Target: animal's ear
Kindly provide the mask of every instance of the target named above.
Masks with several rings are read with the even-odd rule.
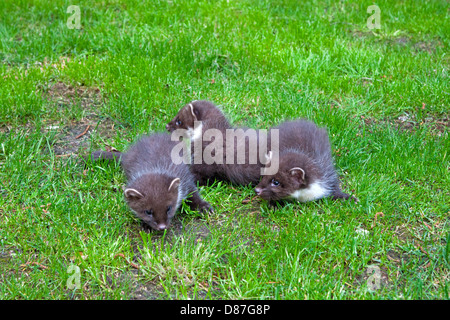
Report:
[[[298,179],[299,182],[304,183],[305,181],[305,172],[302,168],[298,167],[295,167],[289,170],[289,171],[291,175]]]
[[[142,193],[141,194],[138,190],[131,188],[127,188],[124,190],[124,194],[127,199],[139,199],[144,197]]]
[[[194,121],[197,121],[198,119],[198,110],[196,110],[196,109],[192,103],[189,103],[189,108],[194,119]]]
[[[173,179],[169,186],[168,191],[174,190],[177,189],[180,183],[180,178],[177,178]]]

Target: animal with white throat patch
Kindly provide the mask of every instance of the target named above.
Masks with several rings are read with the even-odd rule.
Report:
[[[163,230],[168,228],[183,199],[188,199],[191,210],[210,211],[212,206],[201,198],[197,189],[193,175],[186,164],[174,164],[171,158],[171,150],[176,144],[167,133],[157,133],[152,135],[142,137],[124,153],[116,152],[97,151],[92,153],[91,157],[93,161],[102,159],[119,161],[127,178],[127,184],[124,190],[124,196],[130,208],[144,224],[156,230]]]
[[[254,157],[255,161],[251,160],[250,151],[259,156],[259,147],[260,135],[259,131],[247,128],[233,128],[222,111],[216,105],[209,101],[203,100],[198,100],[186,104],[166,126],[167,131],[172,132],[178,129],[182,129],[186,132],[185,137],[190,139],[192,159],[191,170],[200,184],[205,184],[210,180],[223,180],[242,185],[257,184],[260,178],[262,164],[258,157]],[[204,138],[213,129],[220,136],[221,142],[217,144],[218,149],[213,149],[211,153],[213,157],[218,157],[221,161],[206,161],[204,157],[205,151],[210,149],[217,142],[218,136],[211,136],[210,139]],[[227,154],[227,134],[232,133],[232,139],[229,140],[231,153]],[[195,159],[196,155],[202,161],[196,163]],[[196,143],[201,143],[200,148],[196,148]],[[240,156],[241,164],[238,160],[238,155],[241,152]]]
[[[326,129],[317,127],[314,123],[306,120],[286,121],[273,129],[279,129],[279,155],[277,160],[273,158],[272,152],[268,153],[269,164],[272,161],[278,161],[278,172],[271,175],[263,175],[260,183],[256,186],[255,191],[258,196],[271,202],[286,199],[293,199],[303,202],[312,201],[326,197],[347,199],[351,196],[341,191],[339,178],[334,167],[330,143]]]

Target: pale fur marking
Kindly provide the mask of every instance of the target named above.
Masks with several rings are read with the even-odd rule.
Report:
[[[197,120],[197,118],[194,112],[194,105],[193,107],[192,103],[189,103],[190,110],[192,115],[193,115],[194,119]]]
[[[291,169],[290,168],[290,173],[293,174],[294,174],[293,171],[301,171],[302,173],[302,178],[304,181],[305,177],[305,172],[302,168],[296,167]]]
[[[133,192],[136,196],[137,195],[140,197],[144,197],[140,192],[135,189],[131,188],[126,188],[128,189],[125,189],[124,193],[127,198],[131,196],[132,196]]]
[[[168,189],[168,191],[170,191],[172,187],[176,184],[178,186],[180,183],[180,178],[176,178],[173,180],[172,181]]]
[[[188,136],[189,136],[191,140],[197,140],[201,138],[202,134],[202,124],[201,124],[194,128],[188,128],[187,130]]]
[[[328,190],[322,187],[320,183],[316,182],[314,182],[307,188],[297,190],[291,194],[291,198],[292,197],[300,201],[300,202],[304,202],[311,201],[319,199],[328,195]]]

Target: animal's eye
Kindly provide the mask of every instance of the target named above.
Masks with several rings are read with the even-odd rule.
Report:
[[[171,211],[172,207],[173,206],[168,206],[167,209],[167,213],[169,213]]]
[[[153,210],[145,210],[144,213],[148,215],[153,215]]]
[[[176,120],[176,125],[179,126],[183,125],[182,124],[182,121],[179,119]]]
[[[280,184],[278,180],[272,179],[271,184],[274,186],[278,186]]]

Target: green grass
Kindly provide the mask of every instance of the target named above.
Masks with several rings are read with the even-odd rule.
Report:
[[[0,2],[0,299],[417,299],[449,299],[450,285],[450,179],[448,126],[450,105],[448,4],[444,1],[378,1],[381,12],[381,30],[368,30],[366,8],[374,2],[310,1],[148,1],[85,1],[81,2],[81,30],[67,28],[69,1],[4,1]],[[145,233],[126,205],[121,191],[126,179],[118,166],[84,164],[78,156],[107,145],[123,150],[141,135],[160,130],[186,102],[195,99],[208,99],[222,106],[235,124],[266,128],[288,118],[306,117],[328,128],[343,189],[358,196],[359,204],[326,200],[304,204],[290,203],[275,210],[254,196],[253,189],[221,183],[201,188],[202,196],[214,206],[216,212],[206,215],[190,211],[187,205],[178,213],[170,230],[164,233]],[[71,264],[80,267],[80,288],[68,289]],[[380,276],[378,286],[372,291],[370,266],[377,266]],[[77,138],[90,125],[86,134]]]

